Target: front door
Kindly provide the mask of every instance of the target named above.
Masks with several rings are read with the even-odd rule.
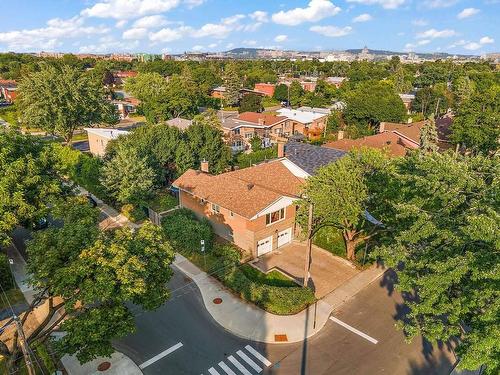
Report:
[[[291,242],[292,227],[278,233],[277,238],[277,246],[280,247]]]
[[[260,256],[269,252],[272,250],[272,236],[270,236],[268,237],[263,239],[257,242],[257,256]]]

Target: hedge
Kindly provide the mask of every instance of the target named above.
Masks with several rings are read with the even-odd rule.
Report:
[[[248,154],[242,153],[236,155],[235,160],[235,165],[239,167],[240,169],[249,167],[254,164],[262,162],[262,161],[277,158],[277,146],[273,146],[249,153]]]
[[[162,219],[162,226],[166,236],[176,251],[185,252],[200,252],[200,241],[205,240],[205,249],[208,253],[212,250],[213,240],[213,232],[208,219],[198,220],[194,213],[186,209],[179,209],[168,215]]]

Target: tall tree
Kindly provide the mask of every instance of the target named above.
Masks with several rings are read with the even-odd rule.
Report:
[[[289,105],[295,107],[300,105],[303,99],[305,93],[302,87],[299,82],[294,80],[290,85],[289,90],[289,101],[290,101]]]
[[[131,203],[139,204],[145,201],[150,195],[155,183],[155,177],[154,170],[149,166],[146,158],[140,156],[137,150],[133,148],[118,147],[116,153],[113,158],[107,161],[102,169],[102,183],[112,197],[118,202],[122,204]]]
[[[228,105],[232,106],[237,104],[239,100],[239,91],[241,88],[241,82],[238,70],[236,63],[229,63],[225,66],[224,77],[224,85],[226,90],[224,96],[224,98]]]
[[[240,112],[238,113],[249,112],[261,112],[263,109],[262,102],[262,98],[260,95],[254,94],[247,94],[242,97],[238,111]]]
[[[398,275],[396,288],[410,296],[406,302],[410,311],[399,324],[410,339],[420,335],[433,342],[461,338],[456,351],[460,361],[459,367],[474,370],[485,364],[487,374],[497,374],[500,370],[500,332],[499,327],[500,305],[499,282],[500,268],[499,243],[500,233],[500,199],[499,188],[500,164],[497,158],[473,157],[458,156],[451,153],[429,153],[425,155],[414,153],[405,158],[401,158],[394,173],[395,194],[391,204],[394,215],[384,223],[389,230],[385,243],[378,251],[390,267],[394,267]]]
[[[434,152],[438,151],[438,137],[437,130],[435,124],[434,118],[432,116],[421,129],[420,140],[420,148],[424,153],[430,152]]]
[[[282,101],[288,101],[288,86],[284,84],[280,84],[276,86],[273,97],[277,100]]]
[[[355,252],[356,246],[377,234],[380,230],[380,226],[371,224],[366,218],[367,210],[379,220],[383,219],[382,213],[378,212],[377,207],[384,194],[385,180],[389,166],[389,162],[386,155],[379,150],[373,149],[362,149],[350,153],[339,160],[319,169],[316,174],[307,180],[303,192],[305,197],[300,203],[298,217],[302,227],[306,227],[309,205],[313,204],[314,209],[312,237],[323,227],[331,226],[341,230],[345,244],[347,260],[355,260],[356,256]]]
[[[48,206],[52,199],[64,193],[64,189],[55,172],[55,159],[44,143],[39,138],[23,135],[13,130],[0,130],[0,244],[8,242],[8,233],[18,225],[33,222],[46,215]]]
[[[130,334],[134,329],[134,318],[127,305],[131,302],[147,309],[156,309],[169,298],[167,283],[173,274],[170,267],[174,254],[161,229],[148,222],[134,232],[127,227],[103,232],[98,229],[99,211],[90,207],[84,198],[79,197],[57,204],[53,209],[53,215],[61,224],[36,233],[28,246],[30,283],[37,291],[34,302],[20,316],[29,346],[45,341],[59,324],[66,335],[54,345],[60,353],[75,354],[81,362],[87,362],[99,356],[109,356],[114,351],[110,340]],[[0,345],[1,354],[7,357],[9,368],[15,368],[22,358],[18,336],[14,334],[5,345]],[[44,306],[35,316],[34,310],[40,303]],[[44,311],[46,316],[39,319]]]
[[[19,97],[16,105],[19,105],[20,122],[32,128],[40,128],[63,137],[66,143],[70,144],[75,130],[87,126],[93,126],[100,123],[107,123],[112,124],[117,122],[118,118],[113,107],[106,97],[102,83],[95,80],[88,74],[82,72],[76,68],[65,65],[60,68],[44,64],[40,71],[34,72],[23,78],[19,86]]]

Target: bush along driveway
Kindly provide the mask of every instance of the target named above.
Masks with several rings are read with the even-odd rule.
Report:
[[[163,219],[162,224],[167,237],[171,241],[173,248],[208,274],[214,277],[238,296],[272,314],[285,315],[296,314],[315,302],[314,292],[309,288],[304,288],[299,286],[279,273],[265,274],[245,264],[240,263],[241,254],[237,248],[230,244],[214,243],[214,236],[209,222],[205,220],[199,221],[193,213],[185,209],[181,209]],[[205,252],[201,254],[200,241],[205,240]]]

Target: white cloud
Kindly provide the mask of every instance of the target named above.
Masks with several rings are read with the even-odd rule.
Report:
[[[458,19],[464,19],[472,16],[478,13],[479,13],[480,10],[476,8],[466,8],[462,10],[457,16]]]
[[[222,24],[214,24],[211,23],[203,25],[201,28],[191,31],[190,36],[195,38],[212,37],[222,39],[228,36],[232,30],[231,28],[226,25]]]
[[[136,28],[157,28],[165,25],[168,23],[166,19],[161,15],[153,15],[151,16],[146,16],[139,19],[134,22],[133,27]]]
[[[257,41],[253,40],[245,40],[241,43],[245,46],[255,46],[257,45]]]
[[[238,14],[228,17],[222,19],[222,23],[226,25],[231,25],[236,24],[241,20],[245,18],[246,16],[242,14]]]
[[[226,45],[226,49],[230,49],[234,47],[234,43],[229,43]]]
[[[416,19],[412,21],[412,24],[415,26],[424,26],[428,25],[428,22],[426,20],[422,19]]]
[[[352,32],[352,27],[348,26],[342,28],[334,26],[312,26],[309,30],[328,37],[339,37],[347,35]]]
[[[341,11],[341,8],[335,5],[331,1],[325,0],[311,0],[306,8],[297,8],[286,11],[281,11],[272,15],[272,19],[275,23],[285,25],[294,26],[306,22],[315,22],[337,14]]]
[[[437,30],[433,28],[416,34],[417,39],[426,39],[431,38],[429,39],[451,37],[456,35],[456,33],[454,30],[450,29]]]
[[[102,0],[89,8],[82,10],[81,15],[89,17],[124,19],[130,19],[147,15],[162,13],[170,10],[178,6],[180,2],[180,0],[110,0]]]
[[[198,6],[202,5],[205,1],[206,0],[185,0],[184,2],[186,3],[189,9],[191,9]]]
[[[379,5],[386,9],[395,9],[404,4],[406,0],[347,0],[347,2],[360,3],[360,4],[371,5]]]
[[[217,47],[218,45],[218,43],[212,43],[208,45],[209,46],[207,47],[212,49]]]
[[[250,18],[258,22],[264,23],[269,21],[268,17],[268,13],[264,11],[256,11],[250,14],[249,15]]]
[[[474,42],[469,42],[463,46],[464,49],[471,50],[476,50],[480,48],[481,48],[482,45],[480,43]]]
[[[357,16],[352,19],[353,22],[366,22],[372,20],[372,16],[369,14],[365,13]]]
[[[103,26],[85,26],[83,18],[77,16],[69,19],[54,18],[47,21],[47,26],[41,28],[17,30],[5,32],[0,32],[0,43],[6,45],[8,50],[23,51],[32,50],[36,51],[41,50],[52,50],[61,45],[61,39],[81,38],[81,37],[108,33],[110,29]]]
[[[117,21],[115,25],[116,28],[122,28],[127,24],[127,20],[119,20],[121,21]]]
[[[204,50],[206,48],[202,45],[196,45],[192,47],[191,50],[197,52]]]
[[[414,44],[412,43],[408,43],[405,45],[405,49],[406,51],[410,51],[414,49],[416,47],[426,45],[430,43],[432,41],[428,39],[423,39],[425,40],[421,40]]]
[[[494,39],[490,37],[486,36],[485,36],[481,38],[479,42],[481,44],[490,44],[494,43]]]
[[[131,39],[133,40],[146,38],[148,31],[146,28],[131,28],[131,29],[124,31],[121,38],[129,40]]]
[[[442,8],[449,7],[454,5],[459,1],[457,0],[427,0],[422,3],[425,5],[425,6],[432,9],[437,8]]]
[[[181,27],[176,29],[168,28],[164,28],[156,32],[149,33],[149,39],[153,42],[170,42],[182,39],[185,34],[189,31],[187,27]]]
[[[283,34],[279,35],[277,35],[274,39],[275,42],[279,42],[280,43],[286,41],[288,38],[288,36]]]
[[[93,44],[81,46],[79,49],[79,53],[107,53],[112,52],[131,51],[135,49],[139,46],[139,41],[129,42],[115,41],[112,37],[104,39],[102,37],[99,41],[99,44]]]
[[[259,22],[255,22],[257,23],[252,23],[245,25],[242,29],[243,31],[248,32],[253,32],[257,30],[261,27],[263,23]]]

